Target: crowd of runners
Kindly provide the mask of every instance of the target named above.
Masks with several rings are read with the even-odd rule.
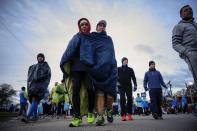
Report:
[[[38,63],[29,67],[27,82],[27,92],[25,87],[22,87],[22,90],[20,94],[20,114],[24,114],[25,116],[22,120],[23,122],[36,121],[38,118],[39,114],[50,116],[57,116],[64,114],[65,116],[72,115],[73,118],[70,122],[69,127],[76,127],[81,125],[83,120],[83,116],[87,116],[87,123],[95,123],[99,126],[102,126],[106,124],[105,119],[111,124],[114,120],[114,115],[120,115],[122,121],[133,120],[133,114],[143,114],[147,115],[151,113],[154,119],[163,119],[162,102],[162,87],[167,88],[167,87],[160,72],[156,68],[156,62],[151,59],[147,65],[147,70],[144,76],[143,84],[145,92],[149,92],[150,102],[146,101],[146,95],[141,97],[138,93],[136,98],[133,98],[133,91],[139,90],[134,70],[128,66],[128,58],[123,57],[121,61],[122,65],[118,68],[117,65],[114,47],[112,38],[106,32],[107,23],[105,20],[101,20],[97,23],[95,32],[91,32],[91,25],[88,19],[82,17],[78,22],[79,32],[75,34],[68,44],[67,48],[63,54],[60,63],[60,68],[63,73],[61,83],[56,83],[50,92],[47,89],[49,85],[51,77],[51,68],[45,60],[45,57],[43,53],[39,53],[37,56]],[[172,47],[179,53],[180,57],[186,61],[192,73],[194,80],[194,86],[196,89],[197,81],[197,25],[194,20],[191,5],[185,5],[180,10],[180,17],[183,19],[174,27],[172,37]],[[27,111],[27,100],[30,103]],[[118,109],[116,108],[120,106],[120,114]],[[176,103],[174,99],[174,106]],[[119,97],[117,98],[117,93]]]

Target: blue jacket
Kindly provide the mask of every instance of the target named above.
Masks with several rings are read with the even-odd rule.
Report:
[[[78,34],[75,34],[71,40],[70,40],[68,45],[61,59],[60,63],[60,67],[63,73],[65,74],[65,72],[63,68],[64,64],[68,62],[71,62],[72,64],[71,70],[74,71],[85,71],[85,67],[80,61],[81,51],[80,47],[81,43],[84,43],[82,42],[81,41],[81,33],[76,33]]]
[[[83,51],[81,50],[81,53],[82,57],[80,58],[83,63],[87,65],[88,69],[88,71],[95,87],[112,96],[115,98],[116,98],[116,93],[117,73],[117,63],[115,57],[115,53],[114,49],[113,42],[110,36],[107,35],[106,32],[96,33],[98,32],[94,32],[89,35],[83,35],[82,40],[83,41],[84,41],[82,45],[81,43],[81,48]]]
[[[155,70],[152,71],[150,70],[146,72],[144,78],[144,84],[143,82],[145,90],[148,88],[151,89],[154,88],[162,88],[161,85],[166,88],[167,88],[167,87],[163,80],[162,76],[159,71]],[[147,86],[148,84],[148,87]]]
[[[20,104],[27,104],[27,95],[25,94],[26,92],[25,91],[21,91],[19,95],[20,99]]]

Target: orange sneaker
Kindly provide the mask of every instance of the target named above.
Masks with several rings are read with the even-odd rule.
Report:
[[[127,114],[128,120],[133,120],[133,118],[131,114],[129,113]]]
[[[123,115],[122,117],[122,121],[126,121],[127,119],[126,120],[126,115]]]

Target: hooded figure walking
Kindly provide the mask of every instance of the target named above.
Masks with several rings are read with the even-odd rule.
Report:
[[[44,54],[40,53],[37,55],[37,59],[38,63],[33,65],[29,67],[28,73],[27,84],[27,88],[28,96],[30,103],[31,104],[27,113],[27,117],[22,119],[23,122],[28,122],[31,120],[35,121],[35,120],[39,119],[37,117],[37,111],[40,100],[44,98],[45,93],[47,93],[47,89],[50,82],[51,76],[51,70],[48,64],[45,60],[45,58]]]
[[[82,88],[83,84],[84,84],[88,94],[88,117],[87,119],[88,123],[93,123],[94,121],[94,116],[93,112],[94,106],[94,91],[93,89],[91,79],[90,81],[87,71],[86,73],[86,68],[84,64],[80,62],[81,49],[81,45],[83,45],[83,41],[81,39],[81,34],[90,34],[91,27],[90,24],[89,20],[85,18],[81,18],[78,22],[78,24],[79,32],[75,35],[73,37],[69,43],[61,59],[60,66],[61,69],[65,78],[66,78],[70,77],[72,81],[72,89],[71,100],[73,108],[74,113],[74,117],[69,126],[71,127],[75,127],[80,126],[80,125],[82,122],[81,105],[83,101],[80,100],[82,99],[80,96],[80,91]],[[69,64],[70,62],[70,70],[67,72],[64,67]]]

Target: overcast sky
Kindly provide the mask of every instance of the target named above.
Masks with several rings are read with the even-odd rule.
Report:
[[[172,49],[171,38],[173,26],[180,21],[179,12],[180,8],[184,5],[189,4],[193,7],[194,17],[197,18],[197,1],[193,0],[120,0],[40,0],[0,0],[0,80],[0,84],[5,83],[11,84],[15,89],[19,90],[21,86],[26,86],[26,82],[28,67],[36,62],[36,55],[41,52],[45,54],[46,60],[49,64],[52,70],[52,77],[50,85],[50,89],[53,86],[55,81],[60,82],[62,75],[59,66],[60,59],[64,51],[73,35],[78,32],[77,22],[81,17],[85,17],[89,19],[91,23],[92,29],[91,31],[95,31],[95,26],[99,20],[104,19],[107,21],[107,32],[113,39],[118,66],[121,66],[121,57],[128,57],[129,61],[129,66],[133,68],[136,74],[139,92],[143,91],[142,82],[144,77],[144,73],[148,70],[148,62],[152,60],[156,61],[156,67],[162,74],[165,82],[171,80],[174,88],[181,89],[185,87],[185,82],[193,81],[186,64],[179,58],[177,53]]]

